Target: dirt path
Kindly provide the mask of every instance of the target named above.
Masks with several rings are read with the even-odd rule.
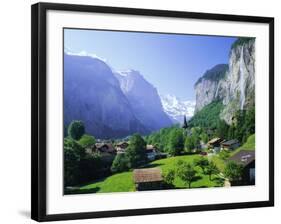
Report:
[[[231,187],[231,184],[227,178],[226,178],[224,182],[224,187]]]
[[[230,183],[229,179],[224,176],[223,173],[220,173],[219,176],[224,179],[224,187],[231,187],[231,183]]]

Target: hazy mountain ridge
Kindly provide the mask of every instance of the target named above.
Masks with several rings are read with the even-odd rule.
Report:
[[[131,104],[133,110],[135,115],[146,128],[151,131],[154,131],[164,127],[170,126],[172,123],[170,119],[164,111],[162,106],[161,101],[156,88],[145,79],[138,71],[132,70],[125,71],[120,71],[114,73],[118,80],[119,80],[120,86],[123,92]]]
[[[64,58],[64,123],[66,127],[72,120],[82,120],[85,124],[87,132],[99,138],[120,137],[128,135],[134,132],[145,133],[148,131],[139,121],[135,116],[128,100],[120,88],[119,83],[106,63],[98,59],[90,57],[69,55],[65,54]]]
[[[163,127],[170,126],[172,122],[163,110],[160,98],[155,88],[149,83],[137,72],[132,70],[126,77],[118,77],[106,63],[106,62],[95,57],[69,54],[65,53],[64,56],[64,125],[67,126],[73,120],[82,120],[85,124],[86,132],[93,135],[98,138],[109,138],[122,137],[136,133],[145,134]],[[127,89],[121,84],[126,81],[130,84]]]

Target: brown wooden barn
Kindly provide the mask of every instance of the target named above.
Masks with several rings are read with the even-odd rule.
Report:
[[[143,169],[135,169],[133,172],[133,179],[135,184],[136,190],[140,191],[147,190],[158,190],[162,188],[162,184],[163,180],[161,169],[157,168],[147,168]]]
[[[242,150],[240,151],[231,157],[230,156],[229,161],[233,161],[239,164],[242,164],[244,168],[243,171],[242,180],[242,184],[247,185],[254,185],[255,183],[255,152],[254,150],[248,151],[250,150]]]

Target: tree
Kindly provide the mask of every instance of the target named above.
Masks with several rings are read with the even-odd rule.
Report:
[[[199,134],[195,132],[194,135],[193,133],[191,137],[193,142],[194,148],[198,149],[199,146],[200,148],[200,138]]]
[[[249,134],[248,135],[255,133],[255,107],[250,108],[246,113],[246,116],[244,125],[245,125],[247,130],[245,131]]]
[[[235,138],[235,127],[233,123],[229,128],[228,131],[228,139],[231,139]]]
[[[194,180],[196,176],[196,171],[194,167],[193,165],[192,167],[192,164],[184,162],[182,163],[181,163],[180,167],[178,167],[177,171],[177,175],[185,182],[187,183],[189,188],[191,188],[191,184]]]
[[[181,166],[185,163],[182,159],[179,159],[176,163],[176,173],[179,173],[180,171]]]
[[[175,129],[170,133],[168,146],[169,148],[169,153],[173,156],[178,155],[183,151],[184,147],[184,142],[183,133],[181,129]]]
[[[239,181],[241,179],[243,171],[243,165],[235,163],[234,161],[231,161],[227,163],[224,171],[224,175],[232,182]]]
[[[228,138],[230,139],[235,138],[239,140],[240,142],[244,143],[251,134],[255,133],[255,108],[254,106],[246,110],[240,110],[236,112],[232,120],[233,120],[233,124],[229,127],[228,134]]]
[[[209,180],[211,180],[212,175],[220,174],[219,173],[220,171],[219,170],[215,163],[212,161],[210,162],[209,163],[206,167],[205,170],[205,172],[208,176],[209,174]]]
[[[194,148],[193,140],[191,136],[187,136],[185,139],[185,141],[184,146],[187,151],[187,152],[191,153]]]
[[[241,143],[243,139],[244,134],[245,136],[245,130],[246,132],[244,124],[245,120],[246,112],[245,110],[239,110],[241,111],[237,111],[235,115],[236,121],[236,125],[234,133],[235,138],[237,138]]]
[[[229,158],[230,156],[230,152],[227,150],[221,150],[219,153],[219,157],[223,160],[225,160]]]
[[[229,125],[223,120],[219,120],[218,122],[217,135],[219,137],[223,139],[227,138],[228,136]]]
[[[208,136],[204,131],[200,136],[201,140],[205,143],[207,143],[209,141],[209,137]]]
[[[101,158],[101,157],[98,153],[92,154],[90,154],[86,153],[86,155],[80,159],[79,166],[79,175],[78,177],[79,183],[85,182],[92,181],[97,178],[100,178],[103,173],[102,168],[104,167],[104,163]]]
[[[113,161],[111,168],[111,171],[114,173],[118,172],[122,172],[128,170],[129,168],[128,163],[129,165],[129,161],[125,153],[120,153],[122,154],[117,154]]]
[[[84,148],[91,147],[89,146],[95,145],[96,141],[94,137],[90,135],[85,134],[79,139],[78,143]]]
[[[146,143],[142,137],[138,134],[134,134],[130,139],[129,144],[126,151],[126,155],[128,159],[129,163],[129,167],[132,168],[136,167],[146,162]]]
[[[186,121],[186,116],[184,114],[184,120],[182,128],[185,129],[189,128],[188,127],[187,120]]]
[[[70,137],[75,140],[79,140],[85,133],[85,129],[84,125],[82,121],[81,121],[76,120],[71,122],[68,128],[68,133],[69,137]]]
[[[64,141],[64,185],[67,186],[77,184],[80,171],[80,166],[79,164],[81,160],[81,158],[85,157],[85,152],[81,146],[75,141],[69,138],[65,138]]]
[[[205,158],[201,156],[200,158],[194,160],[194,164],[195,166],[199,166],[202,170],[203,173],[205,173],[205,169],[209,164],[209,163],[208,159]]]
[[[175,170],[170,169],[170,170],[167,171],[164,175],[164,179],[165,183],[166,183],[171,186],[173,184],[175,177]]]

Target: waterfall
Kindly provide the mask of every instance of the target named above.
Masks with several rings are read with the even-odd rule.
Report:
[[[245,100],[245,80],[244,82],[245,78],[244,75],[245,67],[244,58],[244,54],[243,52],[244,46],[242,46],[240,56],[240,63],[239,67],[240,71],[240,83],[239,81],[240,87],[240,108],[242,111],[244,106]]]
[[[219,84],[218,82],[217,88],[215,94],[215,98],[217,98],[219,87],[220,82]]]

